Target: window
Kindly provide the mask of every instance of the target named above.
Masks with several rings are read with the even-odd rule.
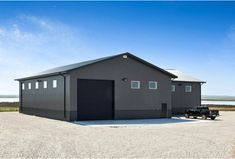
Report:
[[[25,84],[23,82],[22,84],[22,90],[26,89],[25,88]]]
[[[28,89],[31,89],[31,83],[28,83]]]
[[[171,88],[172,88],[172,92],[175,92],[175,85],[172,85]]]
[[[192,86],[188,85],[186,85],[185,88],[185,92],[192,92]]]
[[[131,89],[140,89],[140,81],[131,81]]]
[[[57,88],[57,80],[53,80],[53,88]]]
[[[39,87],[39,82],[36,82],[35,85],[35,89],[38,89]]]
[[[149,81],[149,89],[157,89],[157,82],[155,81]]]
[[[43,81],[43,87],[46,88],[47,88],[47,81]]]

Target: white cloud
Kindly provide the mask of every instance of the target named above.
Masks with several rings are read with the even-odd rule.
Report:
[[[77,53],[82,50],[83,43],[80,39],[77,29],[71,27],[65,24],[47,19],[33,16],[26,15],[22,15],[14,19],[14,23],[8,24],[0,24],[0,77],[1,75],[0,84],[0,94],[18,94],[18,86],[17,82],[12,81],[16,78],[24,76],[56,66],[62,65],[73,59],[77,57]]]
[[[38,18],[34,16],[26,15],[22,15],[21,14],[20,19],[26,20],[38,26],[39,27],[52,31],[54,28],[54,26],[54,25],[56,25],[51,22],[45,19]]]

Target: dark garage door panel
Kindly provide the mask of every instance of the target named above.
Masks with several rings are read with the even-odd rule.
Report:
[[[114,95],[113,96],[114,88],[114,82],[109,80],[98,80],[82,79],[78,79],[77,84],[77,88],[78,116],[78,120],[104,120],[113,119],[113,115]]]

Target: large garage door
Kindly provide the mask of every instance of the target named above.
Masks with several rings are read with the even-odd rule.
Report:
[[[114,96],[113,93],[114,82],[109,80],[96,80],[78,79],[77,84],[77,92],[78,112],[78,120],[104,120],[113,119]]]

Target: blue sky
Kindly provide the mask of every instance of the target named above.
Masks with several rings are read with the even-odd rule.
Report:
[[[235,69],[235,2],[0,2],[0,76],[0,94],[18,94],[18,83],[12,79],[29,75],[49,68],[96,58],[124,52],[130,52],[162,68],[175,68],[208,82],[202,86],[202,94],[207,95],[235,95],[235,77],[234,73]]]

